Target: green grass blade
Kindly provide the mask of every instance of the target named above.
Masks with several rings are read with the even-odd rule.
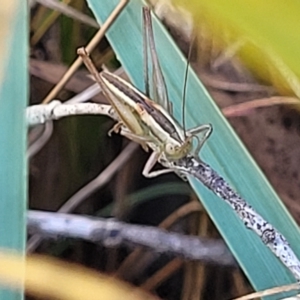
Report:
[[[28,50],[27,43],[28,34],[27,27],[27,3],[21,0],[16,2],[14,19],[9,21],[10,30],[9,34],[11,34],[10,41],[6,41],[5,47],[9,47],[7,58],[2,56],[1,68],[5,64],[3,80],[0,84],[0,160],[1,164],[0,171],[0,248],[13,249],[24,253],[26,237],[26,192],[27,188],[26,167],[26,158],[25,153],[27,128],[25,125],[25,115],[24,113],[28,95],[27,65]],[[23,293],[1,288],[0,293],[0,299],[11,300],[23,299]],[[8,20],[4,18],[4,22]]]
[[[264,176],[219,110],[193,72],[190,72],[188,77],[187,96],[187,124],[188,128],[204,123],[211,123],[214,128],[214,132],[201,153],[201,158],[216,170],[266,219],[274,225],[288,239],[296,253],[300,254],[299,246],[300,240],[299,229]],[[212,219],[256,290],[296,282],[289,271],[279,262],[254,233],[247,230],[229,206],[208,190],[200,183],[192,179],[192,185]],[[109,31],[108,38],[122,64],[135,85],[140,89],[144,88],[143,77],[142,25],[141,14],[142,2],[131,0],[129,4]],[[186,66],[186,61],[165,30],[157,21],[153,19],[155,36],[158,54],[166,80],[169,96],[173,103],[175,117],[181,121],[181,107],[184,73]],[[99,22],[103,23],[119,1],[109,0],[105,1],[89,0],[90,5]],[[269,297],[268,299],[278,299],[278,295],[276,298]]]

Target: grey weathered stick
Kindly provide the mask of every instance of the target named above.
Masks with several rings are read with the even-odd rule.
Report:
[[[70,212],[80,205],[86,198],[98,189],[99,189],[108,182],[111,178],[127,161],[136,149],[136,143],[130,143],[115,159],[112,163],[95,178],[83,187],[80,189],[63,204],[57,212],[65,213]],[[43,236],[38,235],[34,235],[28,240],[27,247],[27,252],[31,252],[35,250],[43,239]]]
[[[155,227],[127,224],[116,220],[66,214],[36,211],[29,211],[27,219],[28,229],[29,233],[37,233],[45,237],[61,237],[78,238],[90,241],[96,243],[101,243],[108,247],[113,247],[124,244],[135,246],[141,246],[146,247],[158,253],[168,253],[181,256],[188,259],[205,261],[206,262],[231,266],[236,266],[235,261],[222,240],[211,240],[174,233],[169,232]]]

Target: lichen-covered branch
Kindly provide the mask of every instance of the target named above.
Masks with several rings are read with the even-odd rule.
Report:
[[[282,234],[260,215],[235,191],[231,187],[222,177],[207,164],[192,156],[189,155],[171,164],[167,162],[163,163],[168,167],[173,166],[171,167],[183,174],[192,176],[197,179],[214,193],[221,199],[231,206],[231,207],[243,222],[247,228],[253,230],[259,237],[264,244],[270,248],[270,249],[293,274],[298,281],[300,280],[300,262],[286,239]]]
[[[78,115],[106,115],[116,120],[115,114],[110,105],[99,104],[93,103],[82,103],[68,104],[64,104],[57,100],[55,100],[47,104],[43,104],[30,106],[26,108],[26,118],[28,126],[33,126],[38,124],[42,124],[48,121],[53,120],[57,120],[64,117]]]

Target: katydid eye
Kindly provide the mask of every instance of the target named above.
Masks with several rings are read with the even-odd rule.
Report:
[[[169,154],[173,154],[174,153],[174,149],[173,145],[169,144],[168,142],[165,147],[165,151]]]
[[[178,147],[170,143],[167,143],[165,147],[165,150],[168,154],[173,155],[177,153],[178,149]]]

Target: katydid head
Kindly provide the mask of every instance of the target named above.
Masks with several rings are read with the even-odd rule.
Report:
[[[192,140],[191,138],[187,138],[183,143],[172,140],[172,143],[171,141],[166,143],[164,148],[164,152],[165,152],[167,158],[171,160],[175,160],[180,159],[188,154],[192,149]]]

